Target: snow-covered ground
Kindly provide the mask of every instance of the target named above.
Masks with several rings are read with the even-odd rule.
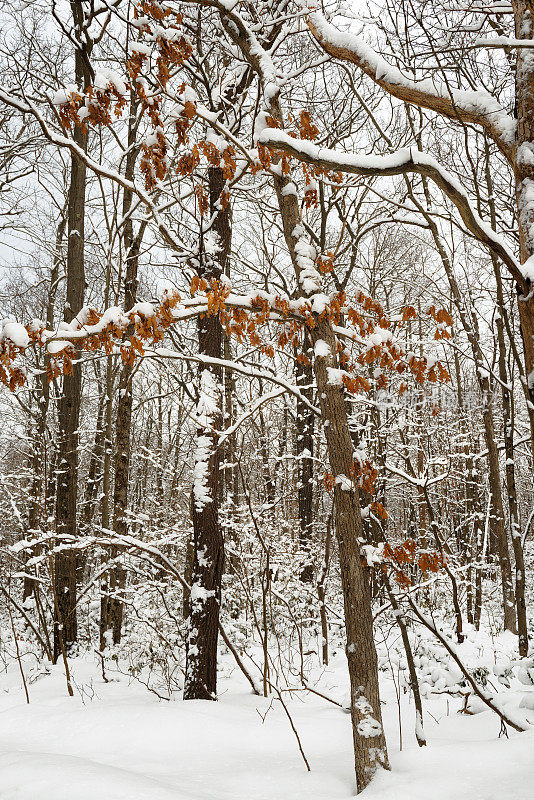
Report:
[[[108,671],[105,684],[99,665],[86,656],[71,660],[75,697],[67,696],[63,668],[59,665],[29,685],[30,705],[26,700],[15,668],[0,677],[0,799],[5,800],[236,800],[340,800],[354,795],[350,718],[346,712],[314,695],[299,693],[286,700],[312,769],[308,774],[289,723],[279,701],[252,696],[245,681],[225,657],[223,664],[219,702],[160,700],[138,683]],[[399,750],[398,706],[392,680],[384,675],[382,686],[384,716],[393,771],[379,774],[364,795],[371,800],[531,800],[534,796],[534,731],[499,738],[500,720],[489,712],[468,716],[457,713],[461,701],[445,695],[431,695],[425,703],[425,723],[429,746],[419,750],[413,735],[413,706],[405,694],[401,700],[403,751]],[[344,656],[340,653],[322,674],[319,689],[335,699],[344,699],[346,682]],[[518,697],[510,697],[517,707]]]

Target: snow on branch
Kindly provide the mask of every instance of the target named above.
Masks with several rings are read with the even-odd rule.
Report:
[[[195,362],[208,366],[219,367],[239,373],[247,377],[256,378],[268,381],[282,387],[283,391],[279,394],[286,392],[293,395],[317,416],[320,416],[320,410],[311,403],[307,399],[297,386],[282,378],[277,374],[233,361],[210,357],[201,354],[189,355],[165,348],[158,348],[153,351],[154,355],[168,359],[175,359]],[[145,357],[150,357],[152,351],[146,350]],[[274,393],[270,399],[274,399]]]
[[[197,512],[201,513],[205,505],[211,503],[213,499],[210,492],[209,482],[210,470],[210,460],[214,447],[213,439],[215,422],[219,414],[219,405],[220,389],[214,376],[209,369],[203,369],[200,378],[199,396],[196,408],[196,420],[198,428],[198,432],[194,458],[193,485],[193,495]]]
[[[453,203],[470,233],[500,259],[508,269],[514,279],[521,285],[527,276],[502,236],[492,230],[491,226],[479,216],[472,206],[469,198],[457,178],[439,164],[435,158],[415,148],[403,148],[389,155],[373,155],[357,156],[318,146],[309,141],[295,138],[277,129],[267,128],[262,131],[259,140],[263,145],[283,151],[301,160],[327,171],[335,171],[367,177],[376,176],[394,176],[412,172],[425,176],[434,182]]]
[[[359,36],[352,33],[342,32],[327,21],[320,12],[311,12],[308,17],[308,25],[314,37],[320,46],[333,57],[355,64],[376,83],[391,95],[405,102],[431,110],[459,123],[468,123],[480,126],[492,137],[505,156],[510,160],[512,147],[515,139],[516,122],[513,117],[504,110],[493,96],[484,89],[468,90],[454,89],[436,78],[414,81],[407,77],[397,68],[391,65]]]
[[[166,225],[156,204],[148,191],[144,190],[135,182],[129,180],[117,171],[109,168],[91,158],[72,138],[56,132],[47,122],[41,112],[33,102],[27,98],[23,101],[10,91],[0,86],[0,101],[11,107],[34,117],[46,139],[53,144],[62,149],[67,149],[90,169],[94,174],[112,181],[123,188],[131,191],[140,201],[152,216],[167,245],[177,252],[182,253],[188,249]]]

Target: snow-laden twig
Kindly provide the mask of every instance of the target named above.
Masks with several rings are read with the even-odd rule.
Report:
[[[107,548],[112,547],[128,551],[136,551],[147,561],[158,568],[163,568],[177,580],[182,588],[191,592],[191,587],[179,571],[169,559],[156,545],[145,542],[131,535],[118,535],[113,530],[101,528],[102,536],[75,537],[65,534],[46,534],[33,542],[20,542],[10,548],[14,552],[31,551],[45,544],[52,545],[46,555],[36,557],[36,560],[49,559],[53,553],[59,551],[55,543],[60,542],[59,549],[82,550],[99,546]],[[221,622],[219,622],[219,631],[233,656],[238,666],[249,683],[255,695],[262,695],[253,677],[247,669],[227,634]]]
[[[514,717],[507,711],[496,703],[494,698],[491,697],[482,690],[470,674],[457,654],[454,647],[443,633],[439,631],[433,621],[426,616],[412,598],[406,595],[406,599],[412,611],[416,617],[440,642],[460,669],[464,677],[472,688],[474,693],[482,700],[487,707],[498,715],[503,723],[510,725],[514,729],[519,732],[530,730],[531,726],[523,721],[520,717]]]
[[[514,143],[516,120],[500,106],[497,100],[486,90],[481,88],[468,90],[453,88],[446,82],[434,77],[416,81],[405,75],[396,67],[390,64],[360,36],[350,32],[343,32],[327,21],[319,11],[309,13],[308,21],[311,32],[321,47],[332,56],[356,65],[391,95],[403,101],[429,109],[461,124],[475,124],[487,132],[494,140],[508,159]]]
[[[453,203],[470,233],[500,259],[505,264],[513,278],[522,286],[525,276],[520,265],[504,238],[492,229],[489,223],[482,219],[474,209],[469,197],[456,177],[442,166],[436,159],[414,147],[402,148],[394,153],[386,155],[371,155],[357,156],[318,146],[309,141],[295,138],[278,129],[265,128],[260,135],[260,142],[264,145],[283,151],[301,160],[326,170],[364,176],[392,176],[410,173],[416,173],[427,177],[433,181]]]

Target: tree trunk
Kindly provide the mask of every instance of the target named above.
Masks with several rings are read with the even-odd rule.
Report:
[[[516,71],[516,102],[517,124],[514,171],[521,263],[527,261],[534,253],[534,239],[532,232],[534,221],[534,210],[530,199],[534,186],[534,163],[531,157],[519,157],[519,153],[530,155],[534,149],[534,71],[531,64],[531,50],[519,48],[517,52]],[[531,281],[526,280],[524,286],[518,287],[518,306],[525,361],[525,374],[530,402],[534,405],[534,299]],[[534,5],[531,0],[513,0],[512,4],[515,18],[515,34],[518,39],[530,39],[534,37]]]
[[[373,635],[369,570],[362,560],[359,547],[363,541],[363,528],[358,494],[353,485],[349,486],[353,462],[353,452],[343,387],[329,382],[327,366],[337,366],[335,336],[329,321],[318,318],[312,332],[313,343],[323,339],[331,349],[328,358],[319,357],[314,359],[314,367],[331,472],[334,477],[334,522],[338,546],[344,602],[347,643],[346,647],[351,691],[351,705],[357,786],[359,792],[368,784],[379,765],[389,768],[385,736],[383,731],[379,693],[377,659]]]
[[[39,389],[37,402],[38,408],[38,417],[35,442],[32,457],[32,470],[33,474],[28,519],[28,527],[30,532],[38,530],[49,515],[49,510],[46,506],[47,489],[46,485],[49,479],[50,465],[47,455],[47,421],[50,397],[50,387],[46,372],[50,359],[49,353],[45,352],[43,360],[43,370],[39,377]],[[49,330],[53,328],[55,311],[55,302],[57,291],[61,258],[60,248],[63,240],[67,223],[66,206],[62,211],[57,230],[55,244],[56,250],[50,276],[46,313],[46,325]],[[23,588],[23,600],[34,593],[38,603],[39,583],[25,574]]]
[[[80,416],[82,372],[80,363],[73,363],[71,374],[63,376],[62,389],[58,404],[59,445],[57,466],[56,531],[58,535],[76,536],[77,530],[78,435]],[[84,233],[86,168],[84,163],[73,154],[71,158],[70,184],[68,197],[67,224],[68,232],[66,298],[64,322],[71,323],[83,306],[85,287],[84,252]],[[76,596],[77,592],[77,551],[66,549],[55,554],[54,565],[54,589],[58,600],[54,605],[54,662],[61,655],[61,638],[66,650],[77,638]],[[80,46],[75,53],[75,76],[77,85],[85,87],[87,79],[84,55]],[[83,21],[83,10],[80,2],[71,2],[75,28],[79,29]],[[73,137],[77,145],[86,151],[88,135],[75,126]]]
[[[197,411],[199,423],[204,415],[206,424],[200,424],[197,433],[194,485],[192,500],[193,546],[192,586],[189,601],[188,635],[186,645],[186,671],[184,685],[184,699],[216,699],[218,630],[221,595],[221,585],[224,563],[224,543],[218,516],[218,487],[220,455],[215,430],[221,430],[222,414],[221,368],[201,366],[200,370],[201,398]],[[229,206],[224,207],[221,200],[226,181],[219,167],[210,167],[208,173],[211,228],[219,237],[219,250],[215,258],[199,266],[199,275],[209,281],[213,278],[219,279],[224,272],[231,245],[231,214]],[[222,358],[222,326],[218,315],[205,316],[198,320],[199,354],[217,358]],[[216,412],[208,413],[201,407],[203,391],[211,395],[206,401],[217,408]]]
[[[335,482],[334,495],[334,524],[338,546],[345,614],[346,650],[351,691],[351,710],[357,791],[362,791],[370,782],[378,765],[390,769],[385,738],[382,724],[379,694],[377,658],[373,634],[369,570],[362,562],[359,545],[363,542],[363,528],[358,493],[354,487],[347,491],[342,488],[349,479],[353,462],[353,450],[347,414],[344,387],[329,382],[327,367],[338,367],[337,341],[331,322],[323,317],[316,316],[311,335],[313,346],[320,340],[328,344],[329,356],[313,358],[313,367],[321,411],[321,422],[325,431],[328,459]],[[301,280],[301,266],[296,247],[300,240],[300,212],[297,197],[285,191],[288,181],[287,177],[275,175],[274,180],[278,203],[281,212],[284,236],[299,285]],[[282,120],[278,97],[271,98],[270,110],[273,118]]]
[[[298,468],[298,497],[299,541],[300,549],[306,558],[301,574],[301,581],[310,582],[313,576],[313,564],[310,557],[311,540],[313,529],[313,487],[314,421],[314,412],[301,400],[297,398],[296,411],[296,452]],[[296,360],[296,382],[300,389],[303,396],[311,403],[313,392],[312,386],[313,376],[311,340],[307,327],[303,335],[303,345],[301,355],[310,361]]]
[[[115,478],[113,492],[113,532],[121,537],[128,533],[128,496],[132,413],[133,401],[132,387],[133,367],[128,364],[123,364],[120,371],[116,419],[116,443],[114,463]],[[102,597],[100,629],[100,643],[101,649],[105,648],[108,631],[112,631],[112,640],[115,645],[120,643],[122,633],[123,605],[120,595],[125,586],[126,572],[121,564],[115,563],[109,571]],[[136,302],[139,252],[146,225],[143,221],[135,237],[130,213],[132,201],[132,191],[125,189],[123,199],[123,217],[127,219],[124,227],[123,240],[126,262],[124,281],[124,310],[129,312]],[[129,147],[125,169],[125,176],[128,181],[133,179],[138,150],[135,146],[137,103],[133,93],[130,103],[130,124],[128,142]],[[115,548],[111,548],[110,558],[119,559],[119,553]],[[133,325],[127,330],[127,336],[133,331]]]

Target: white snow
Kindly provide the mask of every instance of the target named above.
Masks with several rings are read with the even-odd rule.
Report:
[[[361,548],[362,554],[365,558],[368,566],[372,567],[383,562],[384,558],[383,549],[384,551],[384,543],[379,543],[378,546],[368,545],[363,545]]]
[[[29,684],[30,702],[27,706],[15,665],[0,677],[0,795],[3,800],[138,800],[347,800],[355,796],[350,714],[318,697],[301,692],[284,696],[312,769],[308,774],[287,719],[278,701],[252,696],[246,683],[225,655],[222,660],[219,701],[160,701],[142,686],[108,668],[109,684],[103,681],[99,666],[86,657],[70,660],[76,696],[68,698],[62,666],[51,667],[49,674]],[[425,705],[426,748],[418,748],[414,738],[415,712],[406,695],[401,695],[403,750],[399,753],[399,729],[397,704],[392,680],[381,676],[382,710],[392,770],[388,773],[379,770],[365,794],[369,800],[512,800],[531,800],[534,781],[534,731],[499,739],[499,720],[487,710],[472,716],[458,715],[462,700],[433,694]],[[345,656],[341,650],[322,674],[319,690],[343,704],[348,694]],[[27,673],[33,661],[28,654],[24,663]]]
[[[125,96],[127,91],[125,83],[115,70],[107,68],[105,69],[101,69],[95,73],[94,88],[102,92],[107,90],[110,85],[121,95]]]
[[[54,94],[52,98],[52,103],[59,106],[67,103],[69,99],[72,94],[79,94],[78,87],[74,84],[67,84],[64,88],[58,89]]]
[[[405,147],[387,155],[357,155],[317,146],[313,142],[294,138],[283,131],[275,129],[265,129],[258,138],[262,144],[273,147],[288,147],[305,161],[318,164],[325,168],[361,175],[380,174],[399,174],[405,171],[419,171],[419,167],[423,168],[449,197],[461,196],[462,201],[467,201],[470,221],[475,224],[487,240],[492,242],[505,252],[509,263],[519,270],[522,270],[505,238],[493,230],[490,224],[475,211],[475,205],[456,176],[446,169],[432,156],[414,147]],[[534,182],[527,178],[522,185],[518,205],[521,210],[522,224],[530,223],[530,216],[534,207]],[[305,289],[307,295],[319,290],[320,278],[318,273],[317,289]],[[534,243],[534,231],[529,231],[530,240]]]
[[[49,354],[54,355],[58,353],[71,346],[71,342],[63,340],[52,340],[47,345],[47,350]]]
[[[331,349],[329,345],[323,340],[318,340],[314,346],[314,351],[315,357],[324,358],[328,357],[331,353]]]
[[[135,41],[130,43],[130,51],[134,53],[138,53],[142,55],[146,55],[147,56],[151,54],[152,50],[149,46],[141,42]]]
[[[452,98],[454,104],[460,109],[468,113],[486,117],[495,127],[504,141],[509,144],[513,144],[516,126],[515,119],[503,109],[491,94],[482,88],[465,90],[452,87],[436,75],[419,81],[414,81],[388,62],[363,39],[354,33],[341,31],[328,22],[320,12],[315,11],[310,14],[310,18],[323,41],[331,42],[334,46],[347,49],[355,53],[363,66],[376,75],[377,80],[381,80],[390,84],[423,92],[434,97],[442,98],[448,101]]]
[[[212,445],[211,439],[208,436],[198,435],[194,458],[193,481],[193,492],[195,500],[196,511],[201,512],[206,504],[213,502],[208,485],[209,471],[209,458],[211,453]]]
[[[0,336],[0,340],[8,339],[17,346],[22,348],[26,348],[30,341],[28,333],[25,327],[21,324],[10,319],[5,319],[2,324]]]
[[[208,484],[209,472],[209,461],[213,445],[211,437],[207,435],[213,428],[214,418],[219,409],[218,403],[220,391],[212,372],[205,368],[201,373],[199,395],[196,410],[196,421],[199,428],[194,456],[193,479],[193,491],[196,511],[201,512],[206,504],[212,502]]]
[[[341,473],[336,476],[335,481],[336,484],[339,485],[342,491],[351,491],[354,487],[352,480],[347,476]]]
[[[343,379],[344,371],[337,368],[327,367],[328,384],[338,386],[343,386]]]

